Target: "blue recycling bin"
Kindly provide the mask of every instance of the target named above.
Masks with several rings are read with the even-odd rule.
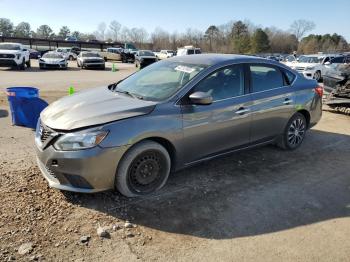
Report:
[[[39,117],[42,110],[48,105],[47,102],[39,98],[39,89],[32,87],[11,87],[7,89],[7,95],[10,106],[12,121],[13,125],[23,126],[33,128],[35,128]]]

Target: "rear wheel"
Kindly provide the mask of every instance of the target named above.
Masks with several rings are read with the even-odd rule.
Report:
[[[26,62],[26,65],[29,69],[31,66],[31,60],[30,59]]]
[[[69,56],[69,60],[72,61],[74,60],[74,57],[73,56]]]
[[[137,144],[128,151],[121,161],[117,170],[115,182],[117,188],[120,193],[128,197],[135,197],[149,194],[163,187],[167,180],[170,172],[171,162],[169,155],[166,149],[158,143],[151,141],[145,141]]]
[[[283,134],[278,145],[282,148],[286,150],[293,150],[299,147],[302,143],[304,139],[306,130],[307,130],[307,125],[305,117],[300,113],[296,113],[292,117],[287,124]]]

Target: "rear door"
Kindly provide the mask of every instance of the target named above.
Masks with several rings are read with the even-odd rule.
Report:
[[[288,121],[295,111],[295,96],[292,87],[286,82],[288,81],[284,73],[284,69],[279,68],[278,66],[267,64],[249,64],[250,80],[250,90],[252,97],[252,104],[250,108],[252,113],[251,136],[251,142],[263,142],[272,139],[277,135],[282,134],[285,127]]]
[[[243,65],[232,65],[218,70],[212,73],[200,82],[192,89],[188,95],[198,91],[209,93],[213,98],[213,103],[209,105],[192,105],[189,101],[182,104],[184,139],[185,156],[184,157],[186,163],[193,162],[202,158],[225,151],[229,149],[249,143],[249,136],[251,117],[249,110],[251,99],[245,81],[245,71]]]

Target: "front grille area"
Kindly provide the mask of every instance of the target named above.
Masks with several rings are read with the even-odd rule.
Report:
[[[15,55],[13,54],[0,54],[0,58],[15,58]]]
[[[103,63],[104,61],[103,60],[95,59],[89,59],[91,60],[86,60],[83,62],[87,64],[92,63]]]

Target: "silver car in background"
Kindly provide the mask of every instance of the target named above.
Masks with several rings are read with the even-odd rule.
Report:
[[[60,53],[54,52],[47,52],[49,53],[45,53],[39,60],[39,68],[42,69],[67,69],[68,67],[68,63],[64,56]]]
[[[203,55],[175,57],[155,63],[119,82],[108,86],[83,91],[61,99],[53,103],[42,112],[37,127],[35,139],[38,165],[50,186],[63,190],[89,193],[117,188],[123,195],[131,197],[148,194],[158,190],[166,183],[169,173],[207,160],[239,150],[272,143],[286,150],[293,150],[299,147],[304,139],[306,131],[317,123],[321,117],[322,95],[323,89],[317,85],[316,81],[306,79],[288,67],[274,61],[248,56],[207,54]]]
[[[98,68],[104,70],[105,68],[105,60],[96,52],[86,51],[82,51],[77,57],[77,66],[83,68]]]

